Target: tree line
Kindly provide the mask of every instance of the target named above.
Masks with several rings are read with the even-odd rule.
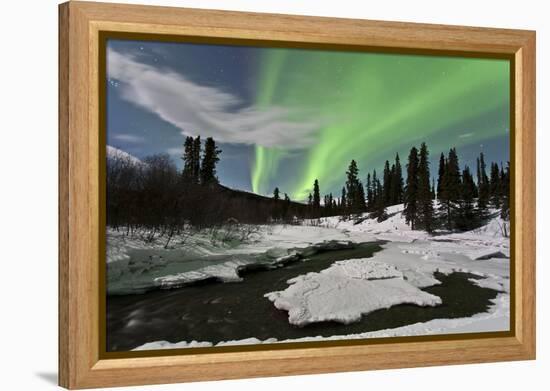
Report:
[[[166,237],[168,241],[176,234],[191,230],[212,229],[218,227],[245,223],[258,224],[280,219],[303,218],[307,216],[308,210],[306,205],[290,201],[287,195],[281,204],[271,198],[227,188],[219,183],[216,170],[222,152],[212,137],[203,141],[198,137],[186,137],[182,150],[183,168],[179,171],[168,154],[160,154],[149,156],[140,161],[124,155],[108,156],[106,168],[106,189],[107,225],[117,230],[124,230],[129,234],[141,234],[147,238]]]
[[[491,210],[499,209],[502,218],[509,220],[510,167],[494,162],[487,168],[483,152],[478,156],[475,176],[467,165],[460,169],[459,159],[455,148],[451,148],[447,155],[441,153],[435,182],[431,175],[429,153],[426,143],[411,148],[404,168],[397,153],[391,162],[386,159],[382,173],[368,172],[363,184],[356,160],[351,160],[345,173],[345,181],[339,194],[329,193],[322,195],[319,180],[315,179],[306,203],[292,201],[288,195],[275,188],[271,198],[225,187],[219,183],[216,170],[222,152],[212,137],[203,140],[198,136],[185,138],[182,150],[183,169],[179,170],[167,154],[149,156],[138,162],[128,157],[119,156],[107,158],[107,224],[114,229],[170,237],[190,228],[199,229],[218,226],[232,222],[255,224],[274,222],[292,223],[304,218],[314,218],[328,216],[357,216],[366,213],[381,222],[388,217],[387,207],[403,203],[405,219],[412,229],[421,229],[431,232],[438,228],[469,230],[481,225],[487,218]]]
[[[106,204],[107,208],[107,224],[116,229],[126,229],[128,233],[142,229],[153,235],[157,234],[170,236],[185,228],[185,224],[199,225],[213,219],[219,211],[214,208],[214,204],[208,205],[203,202],[205,196],[216,197],[215,187],[218,183],[216,167],[221,152],[212,138],[206,138],[203,150],[200,136],[195,138],[187,137],[184,144],[184,152],[182,158],[184,162],[184,169],[180,172],[168,154],[151,155],[139,161],[123,156],[108,156],[106,168],[107,188]]]
[[[346,181],[338,198],[330,192],[324,196],[322,205],[319,187],[319,181],[315,179],[312,192],[308,197],[309,216],[316,217],[343,215],[357,215],[368,211],[371,217],[383,222],[387,217],[387,207],[403,203],[405,220],[414,229],[421,229],[431,232],[438,228],[463,231],[473,229],[481,225],[489,216],[490,208],[498,210],[502,219],[509,220],[510,212],[510,172],[509,161],[505,167],[492,161],[488,175],[484,154],[480,153],[477,159],[476,178],[466,164],[461,171],[456,148],[451,148],[447,155],[441,153],[437,175],[437,186],[431,174],[429,152],[426,142],[419,147],[413,146],[410,150],[407,160],[405,178],[398,153],[392,163],[386,159],[382,175],[377,175],[376,169],[367,174],[365,186],[361,183],[357,162],[352,159],[346,172]]]

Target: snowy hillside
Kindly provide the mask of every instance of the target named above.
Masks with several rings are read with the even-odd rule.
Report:
[[[142,165],[144,164],[141,160],[134,156],[124,151],[109,145],[106,146],[107,150],[106,155],[107,159],[128,161],[133,163],[137,165]]]

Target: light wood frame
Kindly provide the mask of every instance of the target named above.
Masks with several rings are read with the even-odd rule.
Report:
[[[70,389],[83,388],[301,374],[530,359],[535,357],[535,33],[530,31],[296,16],[82,2],[70,2],[59,6],[59,320],[59,384]],[[513,300],[512,315],[514,327],[509,336],[467,339],[392,341],[370,344],[266,350],[197,353],[175,356],[103,359],[100,354],[100,304],[100,249],[100,148],[104,148],[100,134],[99,85],[98,81],[99,37],[102,31],[163,34],[167,35],[248,40],[380,49],[401,52],[427,51],[463,54],[491,54],[508,57],[513,61],[512,122],[514,142],[512,195],[514,200],[511,255],[514,259]]]

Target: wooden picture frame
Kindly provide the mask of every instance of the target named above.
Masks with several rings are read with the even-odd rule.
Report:
[[[59,6],[59,385],[70,389],[301,374],[535,359],[535,33],[531,31],[265,14],[70,1]],[[212,351],[179,355],[170,354],[131,358],[105,358],[100,352],[102,299],[100,255],[104,248],[100,235],[104,219],[101,209],[104,185],[101,181],[102,164],[100,150],[106,144],[99,128],[105,114],[100,111],[99,63],[104,55],[100,50],[102,32],[159,35],[169,38],[192,37],[196,40],[222,40],[266,44],[358,50],[381,49],[401,53],[442,53],[469,56],[483,55],[509,58],[514,65],[512,73],[513,178],[512,195],[514,201],[511,255],[514,259],[511,315],[513,330],[505,335],[480,335],[474,338],[452,336],[380,339],[365,343],[294,346],[290,348]]]

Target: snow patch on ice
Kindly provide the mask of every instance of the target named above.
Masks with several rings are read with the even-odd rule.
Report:
[[[294,325],[301,326],[316,322],[329,321],[335,321],[347,324],[360,320],[362,316],[379,309],[389,308],[395,305],[407,303],[422,306],[435,306],[441,304],[441,298],[422,291],[404,280],[402,273],[393,266],[384,263],[371,261],[367,259],[353,259],[335,262],[332,266],[318,273],[311,273],[288,280],[290,286],[283,291],[272,292],[265,295],[278,309],[288,311],[289,322]]]

